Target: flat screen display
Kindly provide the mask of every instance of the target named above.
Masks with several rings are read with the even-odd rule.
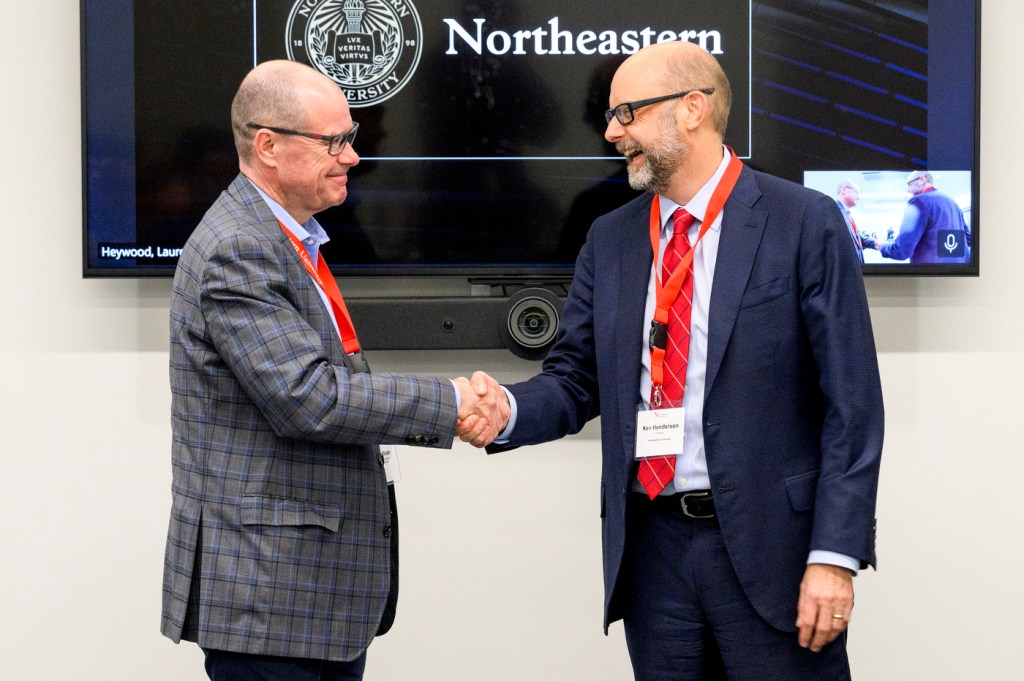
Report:
[[[928,170],[936,190],[956,201],[970,233],[951,248],[940,238],[927,263],[890,248],[865,249],[866,274],[978,274],[978,0],[807,1],[799,0],[638,0],[628,3],[586,3],[568,0],[213,0],[174,4],[159,0],[82,0],[82,29],[84,209],[83,264],[85,276],[169,276],[189,232],[238,171],[229,118],[230,101],[246,72],[262,60],[289,59],[310,64],[344,89],[361,129],[355,147],[363,160],[351,170],[348,201],[317,216],[331,239],[322,252],[338,275],[571,276],[574,259],[594,218],[632,199],[623,160],[603,138],[610,78],[621,61],[646,44],[669,40],[694,41],[719,59],[735,91],[726,141],[748,165],[836,196],[840,183],[856,185],[859,199],[849,211],[860,235],[880,247],[909,236],[907,177]]]

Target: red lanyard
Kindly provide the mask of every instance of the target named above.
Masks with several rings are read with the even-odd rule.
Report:
[[[315,268],[308,252],[303,245],[279,219],[279,223],[291,242],[301,262],[314,280],[327,296],[331,305],[346,354],[352,354],[360,351],[360,346],[348,311],[336,282],[323,258],[319,258]]]
[[[667,282],[662,282],[659,272],[655,278],[656,292],[656,305],[649,337],[649,346],[651,354],[651,376],[654,387],[663,385],[669,311],[680,292],[693,260],[696,247],[718,216],[735,185],[742,169],[743,164],[730,147],[731,157],[725,171],[712,194],[697,238],[693,245],[677,265]],[[656,193],[652,201],[650,217],[650,231],[653,254],[657,255],[660,249],[661,223],[660,198]]]

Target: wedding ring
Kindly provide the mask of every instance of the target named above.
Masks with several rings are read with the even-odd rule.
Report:
[[[844,615],[840,613],[834,613],[833,612],[832,617],[836,619],[845,619]]]

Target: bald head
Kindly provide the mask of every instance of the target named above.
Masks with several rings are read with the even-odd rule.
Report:
[[[907,181],[908,191],[913,195],[917,195],[923,193],[933,186],[933,178],[930,172],[926,170],[918,170],[910,173],[907,177]]]
[[[837,196],[842,203],[849,208],[856,206],[859,200],[859,187],[851,181],[847,180],[839,183],[837,190]]]
[[[232,125],[239,156],[240,171],[301,225],[314,214],[345,201],[348,193],[348,170],[360,162],[351,142],[355,131],[346,97],[338,85],[310,67],[287,61],[273,61],[261,64],[252,70],[241,83],[232,105]]]
[[[718,61],[704,49],[693,43],[675,41],[651,45],[639,51],[624,61],[615,75],[615,79],[628,79],[633,82],[650,84],[651,91],[658,90],[667,93],[712,87],[715,91],[708,98],[710,108],[709,117],[712,128],[720,137],[724,138],[732,99],[731,87]]]
[[[309,66],[288,60],[276,60],[262,63],[250,71],[241,84],[232,102],[231,119],[235,144],[241,161],[248,164],[253,154],[252,146],[255,131],[247,127],[249,123],[293,129],[304,129],[306,121],[306,111],[309,98],[338,88],[332,81]]]

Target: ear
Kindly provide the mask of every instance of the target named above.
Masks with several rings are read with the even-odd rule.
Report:
[[[704,120],[708,117],[710,104],[706,95],[699,91],[695,91],[685,97],[677,108],[677,121],[687,130],[692,132],[698,128]]]
[[[256,160],[263,165],[275,168],[278,164],[277,156],[280,149],[276,144],[276,136],[269,131],[262,129],[256,132],[253,142],[253,155]]]

